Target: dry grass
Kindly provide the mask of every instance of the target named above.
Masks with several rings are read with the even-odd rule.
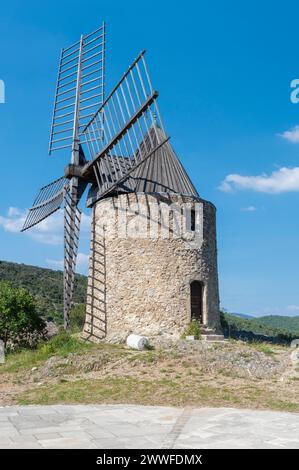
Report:
[[[31,362],[20,353],[9,358],[7,364],[0,368],[0,404],[106,403],[128,403],[152,405],[193,406],[234,406],[240,408],[287,410],[299,412],[298,374],[289,360],[289,352],[288,348],[262,344],[246,345],[240,342],[233,342],[221,345],[202,346],[198,341],[196,345],[186,345],[140,352],[129,350],[123,346],[101,345],[88,346],[87,350],[80,344],[69,344],[69,350],[62,354],[51,349],[51,355],[47,354],[43,357],[37,351],[38,359]],[[31,370],[33,366],[38,369]]]

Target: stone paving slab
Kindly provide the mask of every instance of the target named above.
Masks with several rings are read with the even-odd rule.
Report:
[[[0,407],[0,448],[75,448],[122,449],[139,448],[161,449],[173,448],[177,449],[242,448],[292,448],[299,449],[299,414],[269,411],[243,410],[228,408],[185,408],[152,407],[129,405],[55,405],[51,406],[24,406]]]

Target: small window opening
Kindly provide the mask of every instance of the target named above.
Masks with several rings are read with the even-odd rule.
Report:
[[[194,209],[192,209],[191,212],[191,218],[190,227],[192,232],[195,232],[196,226],[196,214]]]

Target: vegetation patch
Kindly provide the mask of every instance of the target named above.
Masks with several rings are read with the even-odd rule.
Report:
[[[234,339],[239,339],[250,342],[266,342],[274,344],[289,344],[294,339],[299,338],[299,316],[295,317],[291,317],[275,315],[249,319],[236,316],[227,312],[221,312],[221,323],[225,336]]]
[[[26,369],[30,369],[44,363],[53,356],[66,357],[70,354],[81,353],[91,350],[97,346],[83,341],[63,331],[62,330],[59,334],[48,341],[44,341],[38,344],[36,348],[32,349],[21,349],[15,352],[9,353],[6,358],[6,362],[1,366],[0,373],[9,372],[18,372]]]
[[[32,296],[36,299],[37,307],[37,311],[44,317],[50,317],[54,319],[56,323],[63,324],[63,272],[49,269],[3,261],[0,261],[0,279],[10,282],[13,287],[27,289]],[[78,320],[78,328],[82,322],[82,314],[85,310],[85,305],[87,285],[87,277],[76,273],[75,278],[74,301],[74,306],[72,314],[75,328]]]
[[[182,338],[186,338],[188,336],[194,336],[194,339],[200,339],[201,335],[201,326],[198,320],[192,320],[187,327],[182,336]]]
[[[22,346],[30,346],[35,345],[38,340],[42,337],[45,329],[45,322],[37,310],[34,297],[24,288],[15,288],[8,282],[0,280],[0,337],[4,344],[5,349],[11,349]]]
[[[299,400],[278,399],[275,392],[256,388],[249,389],[241,384],[227,384],[223,386],[216,383],[202,383],[198,380],[186,381],[176,377],[172,379],[168,378],[153,380],[127,376],[121,377],[110,377],[100,379],[69,381],[63,380],[53,385],[30,389],[18,396],[17,401],[21,405],[36,404],[55,404],[60,403],[83,404],[123,403],[149,405],[188,406],[204,407],[231,406],[249,408],[258,408],[299,412]]]

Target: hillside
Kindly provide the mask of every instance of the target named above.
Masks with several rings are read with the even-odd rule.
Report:
[[[222,315],[222,325],[225,335],[233,338],[247,340],[255,340],[275,342],[279,343],[284,341],[287,342],[295,338],[299,338],[299,317],[275,316],[274,315],[257,318],[252,318],[248,319],[239,317],[229,313],[225,312]]]
[[[252,319],[255,318],[251,315],[240,313],[232,312],[231,314],[238,317],[245,319]]]
[[[54,318],[59,322],[62,321],[63,307],[63,275],[62,271],[57,271],[49,269],[3,261],[0,261],[0,280],[5,280],[11,282],[16,287],[25,287],[37,300],[39,309],[44,316],[50,316]],[[84,304],[86,299],[87,277],[77,274],[75,275],[75,285],[74,300],[75,304]]]
[[[267,315],[269,316],[265,316],[255,319],[256,322],[261,323],[264,325],[268,327],[277,328],[281,328],[290,331],[295,331],[299,332],[299,316],[292,317],[277,315]]]

